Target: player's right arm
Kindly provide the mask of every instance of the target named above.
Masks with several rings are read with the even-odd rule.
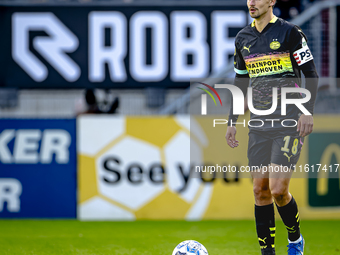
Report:
[[[248,71],[247,71],[245,62],[238,46],[237,37],[235,40],[234,66],[234,69],[236,73],[235,79],[234,81],[234,85],[238,87],[242,90],[244,96],[245,95],[246,95],[248,84],[249,86],[249,76]],[[229,116],[227,132],[225,137],[228,145],[232,148],[236,148],[239,144],[235,137],[236,135],[236,130],[235,123],[237,122],[238,116],[233,114],[233,99],[232,97]]]
[[[239,145],[239,141],[235,139],[236,133],[236,127],[234,126],[228,126],[226,135],[225,137],[228,145],[232,148],[234,148],[238,146]]]

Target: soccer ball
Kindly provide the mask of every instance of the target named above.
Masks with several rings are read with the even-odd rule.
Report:
[[[176,246],[172,254],[173,255],[208,255],[208,253],[205,247],[200,243],[196,241],[192,240],[188,240],[182,242]]]

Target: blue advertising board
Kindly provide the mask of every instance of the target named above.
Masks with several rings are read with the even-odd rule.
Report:
[[[76,123],[75,119],[0,119],[0,218],[76,218]]]

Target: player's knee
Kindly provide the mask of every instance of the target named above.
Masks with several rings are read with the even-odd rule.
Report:
[[[275,188],[271,189],[271,194],[276,201],[280,201],[284,199],[288,194],[288,189],[287,189],[284,187],[273,187]]]
[[[261,186],[254,185],[253,190],[254,195],[256,200],[260,200],[267,199],[271,197],[270,189],[269,188],[267,185]]]

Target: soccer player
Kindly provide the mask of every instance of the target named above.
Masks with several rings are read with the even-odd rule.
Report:
[[[318,83],[318,77],[312,55],[307,44],[307,39],[299,27],[273,15],[273,10],[276,0],[248,0],[247,4],[250,14],[254,21],[239,32],[236,37],[235,42],[234,68],[236,73],[235,84],[246,94],[250,78],[252,90],[252,102],[256,110],[266,110],[271,109],[273,88],[277,88],[278,102],[276,110],[271,115],[257,115],[251,112],[251,120],[260,124],[255,128],[253,123],[249,128],[248,158],[250,167],[255,166],[262,169],[277,167],[281,171],[262,171],[260,176],[255,170],[252,173],[255,202],[255,215],[256,229],[262,254],[275,254],[275,247],[274,242],[275,234],[274,201],[288,232],[288,255],[303,254],[305,241],[300,233],[299,216],[297,204],[293,197],[289,192],[289,184],[292,173],[298,160],[303,143],[304,137],[312,132],[313,124],[313,113]],[[301,87],[301,70],[306,78],[306,88],[311,94],[311,98],[308,102],[303,104],[310,114],[305,114],[293,104],[288,104],[286,115],[281,115],[281,87]],[[233,148],[238,147],[238,142],[235,138],[237,121],[238,116],[233,115],[233,105],[230,111],[226,140],[229,146]],[[302,99],[301,93],[287,93],[287,98]],[[283,171],[284,168],[289,169],[288,173]],[[286,119],[284,126],[280,123]],[[269,119],[273,121],[264,121]]]

